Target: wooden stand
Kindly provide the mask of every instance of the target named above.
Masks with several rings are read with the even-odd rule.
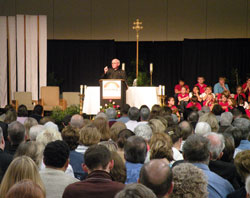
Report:
[[[83,94],[79,94],[80,98],[80,115],[84,114],[83,113],[83,104],[84,96],[86,95]]]

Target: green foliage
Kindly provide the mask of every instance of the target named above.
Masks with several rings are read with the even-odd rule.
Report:
[[[70,106],[63,111],[61,108],[57,107],[55,107],[52,111],[51,117],[55,120],[56,124],[57,123],[63,122],[62,121],[66,115],[71,115],[71,116],[75,114],[79,114],[80,113],[79,104],[78,106],[76,105],[72,105]]]
[[[145,67],[144,65],[144,61],[143,60],[139,60],[139,70],[137,82],[137,86],[149,86],[150,84],[149,67]],[[128,80],[128,85],[131,86],[133,85],[133,82],[136,77],[136,63],[133,59],[133,61],[131,61],[130,66],[131,69],[130,72],[127,73],[128,77],[127,82]]]

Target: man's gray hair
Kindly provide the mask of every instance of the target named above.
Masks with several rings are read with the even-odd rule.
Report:
[[[245,189],[246,187],[246,191],[249,195],[250,193],[250,175],[249,175],[246,180]]]
[[[113,108],[109,108],[107,109],[106,110],[106,114],[109,120],[111,119],[115,119],[117,114],[115,109]]]
[[[204,137],[206,137],[210,142],[210,152],[212,156],[212,159],[215,160],[219,159],[220,155],[224,149],[225,147],[225,140],[222,134],[220,134],[213,132],[211,132],[204,135]]]
[[[195,134],[188,137],[183,146],[183,155],[185,160],[191,163],[202,163],[207,164],[209,163],[210,151],[210,143],[208,139],[200,135]]]
[[[128,116],[130,120],[136,120],[137,121],[138,120],[140,116],[140,112],[138,108],[134,107],[131,107],[128,112]]]
[[[220,123],[221,126],[230,126],[233,120],[233,114],[230,112],[225,112],[221,114]]]
[[[25,129],[24,125],[17,121],[13,121],[15,122],[10,123],[8,127],[8,134],[10,138],[10,142],[17,145],[24,141],[25,137]]]
[[[250,120],[243,118],[238,118],[234,120],[233,125],[234,126],[238,128],[242,131],[242,139],[245,139],[243,140],[247,139],[250,133]]]
[[[149,141],[151,139],[152,135],[152,130],[150,126],[146,124],[139,124],[134,130],[135,135],[138,136],[142,137],[143,138],[147,141]]]
[[[108,119],[107,115],[103,112],[101,112],[97,113],[97,115],[95,117],[95,119],[99,117],[103,118],[108,121]]]
[[[72,116],[70,121],[70,125],[73,127],[80,129],[82,128],[84,124],[84,120],[82,116],[78,114],[76,114]]]
[[[209,124],[206,122],[198,122],[196,125],[195,130],[195,134],[203,135],[207,133],[211,132],[211,128]]]
[[[29,136],[30,136],[30,140],[32,141],[36,141],[36,137],[41,133],[44,131],[45,131],[45,127],[42,125],[35,125],[34,127],[33,125],[30,129]]]
[[[147,107],[143,107],[142,109],[141,107],[140,113],[141,121],[147,121],[150,115],[150,109]]]

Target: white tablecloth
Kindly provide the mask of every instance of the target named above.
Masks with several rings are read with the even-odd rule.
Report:
[[[158,87],[129,87],[126,93],[126,103],[130,105],[131,107],[134,106],[138,108],[142,105],[147,105],[151,110],[151,107],[155,104],[159,104],[159,100],[157,96]],[[94,86],[88,86],[86,90],[85,97],[83,105],[83,113],[85,113],[90,115],[94,115],[98,113],[100,109],[100,87]]]

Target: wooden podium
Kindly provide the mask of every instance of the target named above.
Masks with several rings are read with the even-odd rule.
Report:
[[[105,104],[109,104],[109,102],[110,100],[115,101],[116,105],[120,105],[121,109],[126,103],[126,93],[127,85],[124,79],[102,79],[98,82],[100,82],[100,102],[101,106],[105,106]]]

